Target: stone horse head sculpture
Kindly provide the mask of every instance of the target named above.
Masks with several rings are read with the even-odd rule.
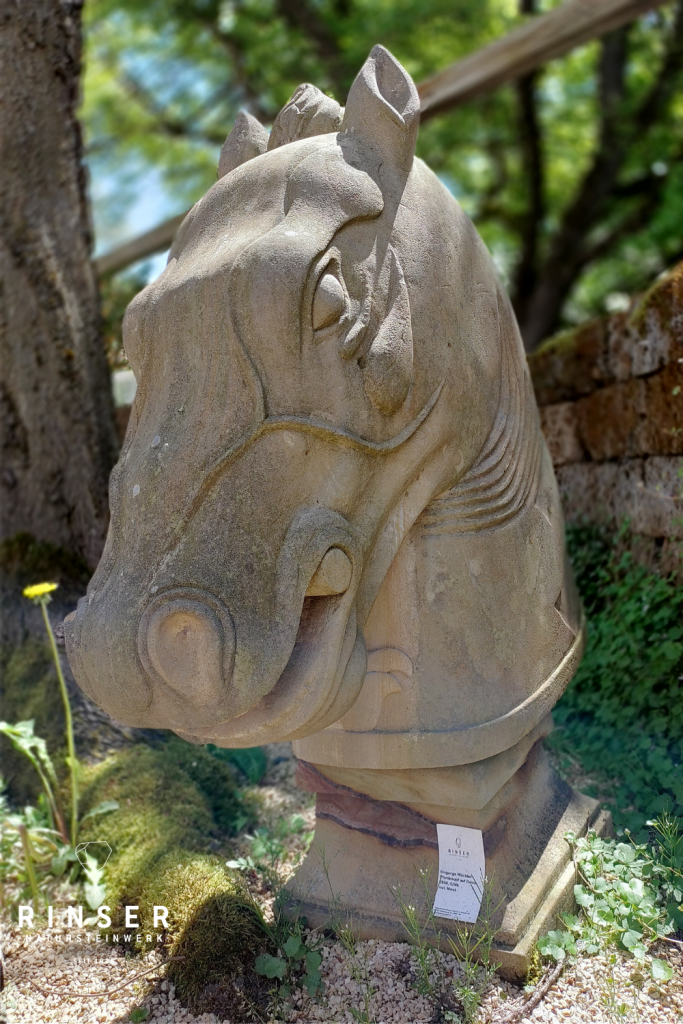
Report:
[[[310,86],[299,87],[269,134],[251,117],[241,114],[223,149],[217,182],[184,220],[162,275],[131,302],[124,322],[124,346],[139,383],[124,446],[110,483],[111,524],[105,551],[85,597],[65,627],[68,654],[77,681],[91,698],[124,724],[169,728],[194,741],[236,747],[294,738],[299,755],[319,764],[391,769],[465,764],[511,748],[540,725],[571,677],[581,650],[581,616],[564,554],[561,510],[514,316],[485,247],[449,191],[415,155],[420,103],[412,79],[386,50],[376,46],[351,87],[345,110]]]

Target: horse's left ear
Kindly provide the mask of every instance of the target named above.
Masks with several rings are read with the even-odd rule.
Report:
[[[239,111],[236,117],[233,128],[225,140],[220,155],[217,174],[218,179],[222,178],[236,167],[249,160],[265,152],[268,144],[269,134],[256,118],[244,111]]]
[[[405,174],[409,172],[413,160],[420,116],[420,102],[416,87],[410,76],[395,58],[382,46],[376,44],[354,81],[349,92],[341,131],[366,142],[380,150],[384,159],[392,168]]]

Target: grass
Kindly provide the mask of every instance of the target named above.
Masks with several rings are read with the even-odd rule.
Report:
[[[588,620],[587,649],[579,670],[554,711],[556,731],[546,742],[556,753],[560,770],[584,792],[602,800],[612,813],[616,828],[628,828],[638,837],[645,838],[647,821],[666,811],[683,818],[683,588],[636,563],[627,549],[628,537],[624,530],[615,535],[593,527],[568,528],[568,547]]]

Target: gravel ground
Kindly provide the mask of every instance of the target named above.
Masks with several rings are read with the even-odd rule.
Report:
[[[177,1001],[173,987],[163,978],[164,952],[160,950],[134,957],[121,955],[120,949],[84,940],[62,941],[47,931],[30,935],[6,924],[2,940],[5,960],[5,987],[0,1024],[66,1024],[129,1021],[132,1009],[142,1007],[149,1011],[146,1021],[162,1024],[219,1024],[215,1014],[192,1015]],[[674,978],[660,991],[638,973],[634,962],[619,958],[613,963],[603,957],[579,960],[557,978],[541,980],[537,992],[526,992],[496,977],[485,991],[479,1017],[482,1024],[514,1024],[627,1021],[666,1024],[683,1021],[683,954],[671,943],[661,943],[655,955],[669,959],[675,970]],[[326,940],[321,947],[324,994],[316,1000],[298,989],[272,1021],[345,1023],[364,1019],[377,1024],[404,1024],[441,1020],[435,1000],[418,994],[415,987],[416,966],[409,945],[372,940],[357,943],[352,954],[337,941]],[[264,822],[271,825],[282,818],[300,814],[309,830],[313,823],[312,800],[293,785],[291,753],[286,743],[270,747],[271,768],[259,789],[262,797]],[[439,966],[431,980],[442,979],[448,989],[461,978],[461,967],[453,957],[439,953]],[[306,849],[305,832],[287,837],[287,871],[291,872]],[[255,894],[269,911],[270,895],[256,876],[246,879]],[[235,854],[249,854],[248,842],[237,842]],[[540,1001],[537,994],[548,987]]]

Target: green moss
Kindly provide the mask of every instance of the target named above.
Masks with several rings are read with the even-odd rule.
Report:
[[[576,349],[578,333],[576,327],[561,331],[546,340],[531,353],[529,353],[528,358],[530,362],[535,362],[544,357],[560,355],[563,355]]]
[[[63,766],[65,749],[64,730],[64,717],[58,682],[48,646],[34,638],[29,638],[21,646],[0,648],[0,695],[3,719],[11,723],[29,719],[35,719],[35,733],[46,740],[49,752],[58,771]],[[7,796],[13,804],[20,806],[35,802],[42,789],[38,776],[26,757],[14,751],[6,741],[0,745],[0,758],[2,762],[2,776],[7,785]]]
[[[632,329],[638,333],[642,334],[646,328],[646,320],[649,309],[657,309],[662,319],[662,326],[666,329],[672,330],[672,326],[670,322],[672,314],[678,314],[680,307],[680,294],[683,275],[683,268],[680,263],[662,278],[655,281],[639,300],[629,318],[629,323]]]
[[[169,954],[184,959],[169,964],[169,973],[183,1002],[199,1012],[210,1010],[228,1015],[232,1021],[254,1019],[249,1004],[265,1005],[268,993],[253,969],[254,958],[268,946],[255,903],[241,884],[229,875],[225,867],[226,852],[217,855],[229,833],[254,822],[254,807],[238,788],[230,767],[200,749],[174,737],[158,748],[133,746],[84,771],[83,804],[85,811],[104,800],[117,800],[119,809],[105,818],[88,819],[82,827],[80,841],[107,840],[113,851],[106,868],[107,901],[112,910],[112,927],[123,929],[124,905],[136,905],[144,934],[153,933],[153,906],[167,907]],[[126,948],[144,949],[143,943]]]
[[[162,862],[151,883],[139,895],[140,903],[151,915],[154,904],[168,907],[170,930],[174,936],[169,956],[184,958],[169,964],[168,977],[175,984],[178,996],[194,1013],[214,1012],[233,1020],[253,1019],[250,1003],[263,1008],[267,1000],[267,984],[252,970],[256,955],[272,950],[261,924],[259,911],[250,895],[241,883],[229,877],[219,859],[207,855],[185,854],[181,857],[169,855]]]
[[[81,840],[106,839],[114,851],[107,869],[110,898],[116,902],[136,902],[131,897],[141,889],[155,873],[157,865],[171,852],[208,851],[224,837],[254,820],[253,808],[238,790],[230,769],[200,749],[175,738],[157,749],[141,746],[126,748],[101,763],[85,770],[82,803],[85,810],[105,800],[117,800],[120,810],[105,819],[91,819],[84,824]]]
[[[188,774],[204,795],[208,802],[216,825],[225,833],[230,834],[240,830],[249,822],[253,820],[252,811],[246,807],[240,792],[236,787],[231,769],[223,762],[203,750],[174,736],[169,739],[167,746],[168,754],[181,769]]]

